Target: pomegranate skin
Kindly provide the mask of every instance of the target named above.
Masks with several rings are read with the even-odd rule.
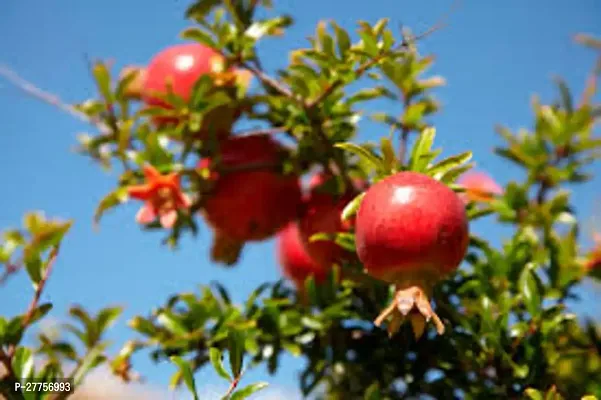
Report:
[[[297,223],[291,223],[277,234],[276,245],[277,258],[284,275],[295,283],[297,287],[301,287],[309,276],[313,276],[316,283],[323,283],[327,275],[327,269],[316,263],[307,253],[302,243]]]
[[[148,106],[158,106],[166,108],[171,107],[160,99],[156,94],[166,94],[170,83],[174,93],[186,101],[189,101],[194,86],[200,77],[213,72],[215,60],[223,59],[221,55],[211,48],[197,43],[171,46],[156,54],[147,67],[143,86],[142,99]],[[241,115],[240,110],[224,105],[210,111],[205,115],[203,125],[198,133],[205,134],[214,131],[221,138],[230,134],[234,121]],[[159,127],[170,124],[174,124],[179,122],[178,118],[155,116],[152,121]]]
[[[352,257],[351,253],[345,250],[332,241],[310,241],[311,236],[318,233],[328,233],[345,232],[349,230],[352,225],[352,221],[341,222],[341,214],[345,207],[356,195],[355,191],[351,189],[337,198],[331,194],[321,191],[320,187],[330,179],[327,174],[321,173],[312,177],[310,184],[310,190],[308,194],[305,198],[304,214],[299,223],[299,230],[304,247],[311,258],[321,265],[331,266],[333,264]]]
[[[206,221],[223,236],[242,242],[263,240],[273,235],[298,216],[302,201],[300,183],[296,175],[283,175],[273,170],[279,163],[281,153],[286,150],[268,135],[253,135],[255,136],[233,137],[224,142],[221,147],[221,166],[225,168],[236,168],[253,167],[246,170],[226,171],[217,177],[211,195],[207,197],[204,207]]]
[[[465,255],[469,240],[469,228],[464,204],[460,197],[445,185],[424,174],[412,172],[401,172],[384,179],[371,187],[367,192],[358,211],[356,219],[356,243],[357,253],[367,272],[374,277],[391,283],[402,284],[425,284],[441,278],[458,267]]]

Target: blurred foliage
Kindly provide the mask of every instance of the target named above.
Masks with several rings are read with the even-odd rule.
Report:
[[[89,370],[107,361],[115,374],[128,381],[137,378],[130,357],[145,350],[155,362],[170,361],[178,367],[171,380],[173,387],[183,384],[196,396],[194,373],[209,363],[230,386],[223,399],[244,399],[267,386],[263,381],[240,387],[244,371],[261,364],[276,374],[282,354],[288,353],[305,360],[299,383],[303,394],[318,399],[354,399],[379,400],[405,398],[469,399],[492,398],[569,399],[601,397],[601,329],[591,321],[581,322],[566,307],[566,300],[578,300],[584,279],[599,279],[598,249],[588,252],[579,245],[580,221],[573,206],[572,188],[591,179],[591,164],[601,158],[601,138],[593,130],[601,115],[601,106],[594,101],[599,61],[578,103],[564,81],[557,79],[558,102],[546,105],[533,98],[533,127],[513,132],[503,126],[496,129],[505,143],[494,152],[524,171],[524,176],[506,185],[501,196],[465,205],[471,221],[490,215],[514,230],[498,249],[474,234],[463,267],[436,287],[434,298],[438,313],[448,328],[442,337],[430,329],[418,340],[406,325],[393,337],[370,323],[393,297],[394,289],[361,273],[361,266],[350,263],[334,267],[326,283],[319,285],[310,277],[300,292],[286,281],[263,284],[242,304],[232,304],[226,289],[218,283],[171,296],[160,308],[128,321],[138,337],[126,343],[115,357],[108,357],[103,333],[120,314],[121,308],[105,308],[94,316],[75,306],[68,313],[80,325],[67,324],[59,335],[39,334],[36,349],[21,345],[22,333],[49,311],[51,304],[39,304],[39,295],[48,277],[59,243],[71,224],[45,220],[40,214],[28,214],[24,231],[6,231],[0,250],[0,261],[9,275],[24,267],[34,286],[34,299],[28,313],[12,318],[0,318],[0,359],[6,368],[5,382],[25,377],[72,377],[77,385]],[[287,167],[301,176],[318,166],[338,177],[340,191],[356,177],[373,183],[399,171],[410,170],[428,174],[459,192],[465,190],[456,180],[472,167],[470,152],[442,157],[443,150],[434,147],[436,132],[429,119],[440,107],[431,93],[445,82],[441,76],[424,76],[435,57],[417,52],[420,37],[405,29],[398,40],[385,18],[372,24],[360,20],[355,36],[333,21],[319,22],[307,48],[292,50],[288,64],[272,76],[263,70],[257,48],[262,40],[281,36],[294,18],[276,14],[269,0],[200,0],[191,5],[186,14],[192,25],[181,36],[214,48],[226,57],[228,65],[249,70],[260,85],[252,91],[215,86],[206,76],[198,80],[188,101],[169,93],[164,100],[172,108],[140,107],[125,94],[134,74],[115,78],[108,65],[98,60],[91,65],[99,96],[76,106],[99,131],[80,138],[80,151],[103,167],[121,171],[116,189],[100,201],[95,217],[97,221],[107,211],[128,201],[127,188],[140,182],[147,162],[163,173],[177,172],[182,177],[182,190],[194,200],[189,213],[180,213],[173,230],[152,222],[145,228],[167,230],[166,243],[175,247],[182,234],[196,232],[204,197],[210,196],[211,183],[206,172],[195,165],[199,158],[219,156],[215,140],[191,134],[211,111],[224,104],[238,104],[244,111],[241,120],[258,127],[256,132],[280,134],[293,143]],[[364,104],[373,100],[387,100],[399,106],[398,115],[376,113],[368,116],[389,128],[379,143],[354,143]],[[353,232],[315,236],[313,240],[334,240],[341,246],[354,251]],[[179,123],[156,128],[151,119],[157,116],[178,117]],[[344,210],[343,219],[353,217],[364,194],[359,194]],[[601,51],[599,40],[579,34],[577,41]],[[41,368],[34,368],[33,355],[44,360]],[[346,277],[338,284],[341,271]]]

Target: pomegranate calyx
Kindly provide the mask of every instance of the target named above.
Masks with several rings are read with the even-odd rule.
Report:
[[[374,321],[374,324],[379,327],[390,315],[392,318],[388,326],[388,333],[391,338],[398,330],[403,322],[408,318],[413,330],[417,340],[424,332],[426,323],[432,320],[436,328],[439,335],[444,334],[445,328],[443,323],[435,312],[432,310],[429,299],[422,288],[415,286],[397,291],[392,302],[381,313]]]
[[[219,263],[227,267],[231,267],[235,265],[239,259],[244,247],[244,242],[231,238],[218,231],[214,231],[214,236],[211,248],[211,257],[212,261]]]

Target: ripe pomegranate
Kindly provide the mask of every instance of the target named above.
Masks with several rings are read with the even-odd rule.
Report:
[[[290,174],[285,175],[278,171],[282,157],[285,153],[285,149],[269,135],[235,136],[222,143],[220,148],[221,168],[217,174],[213,174],[214,186],[204,205],[205,218],[214,231],[215,235],[212,251],[213,260],[232,266],[237,260],[245,242],[263,240],[273,235],[298,216],[302,201],[300,184],[298,176]],[[200,163],[206,165],[207,159]]]
[[[155,55],[147,67],[143,90],[143,100],[147,105],[169,107],[157,94],[163,95],[167,93],[170,84],[174,93],[188,102],[194,86],[200,77],[207,74],[211,75],[217,85],[231,85],[235,83],[237,71],[222,71],[225,58],[211,48],[198,43],[176,45],[168,48]],[[205,114],[199,133],[204,137],[208,136],[211,132],[215,132],[219,138],[227,137],[230,133],[234,122],[240,116],[241,112],[239,108],[228,105],[223,105],[212,110]],[[153,120],[158,126],[162,126],[179,122],[177,118],[156,116]]]
[[[398,290],[392,303],[374,321],[378,327],[390,314],[392,319],[388,327],[390,336],[397,331],[405,317],[409,317],[417,337],[421,336],[425,328],[425,322],[433,319],[439,334],[444,334],[444,325],[431,308],[428,298],[436,282],[458,267],[465,255],[469,240],[469,227],[464,204],[461,198],[445,185],[426,175],[413,172],[400,172],[378,182],[368,190],[358,210],[356,221],[356,243],[357,253],[367,273],[376,278],[396,285]]]
[[[294,282],[298,289],[302,287],[305,281],[309,276],[313,276],[316,283],[321,283],[326,279],[327,273],[327,267],[322,266],[314,261],[307,253],[302,243],[297,223],[291,223],[278,233],[277,238],[276,246],[278,261],[282,268],[284,275]]]
[[[352,225],[351,221],[341,222],[341,214],[345,207],[357,194],[354,189],[350,187],[343,195],[336,196],[325,191],[323,186],[329,183],[334,178],[324,173],[314,175],[310,182],[310,190],[305,200],[305,212],[299,222],[299,230],[303,244],[311,258],[321,265],[330,266],[341,261],[353,257],[351,253],[345,250],[332,241],[310,241],[311,236],[318,233],[332,233],[348,231]]]

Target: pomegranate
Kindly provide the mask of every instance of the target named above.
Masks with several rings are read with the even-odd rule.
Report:
[[[348,231],[353,223],[349,221],[345,222],[341,221],[341,214],[345,207],[357,194],[353,188],[349,188],[346,192],[338,196],[325,192],[323,186],[329,183],[334,178],[327,174],[321,173],[314,176],[310,182],[310,191],[305,200],[305,212],[299,222],[299,228],[302,242],[310,257],[321,265],[330,266],[341,261],[353,257],[351,253],[345,250],[332,241],[309,241],[313,235],[319,233],[332,233]]]
[[[224,58],[212,48],[197,43],[172,46],[160,52],[152,59],[147,68],[142,95],[145,103],[151,106],[169,107],[157,94],[163,95],[167,93],[169,85],[172,87],[173,93],[188,101],[192,93],[193,87],[200,77],[207,74],[212,76],[216,85],[231,85],[235,82],[238,71],[223,71]],[[213,131],[219,138],[228,137],[234,122],[241,115],[240,108],[227,105],[222,105],[205,114],[199,133],[205,138]],[[180,122],[177,118],[158,116],[152,120],[159,126]]]
[[[212,251],[212,256],[215,261],[230,265],[236,263],[245,242],[263,240],[273,235],[298,216],[302,201],[299,176],[279,173],[280,161],[286,150],[268,134],[233,137],[223,142],[220,148],[221,160],[219,174],[213,174],[214,186],[212,192],[207,198],[204,205],[205,218],[214,231],[215,235]],[[202,164],[206,165],[207,160],[203,160]]]
[[[465,256],[469,240],[469,229],[464,203],[458,195],[445,185],[426,175],[414,172],[400,172],[378,182],[367,191],[359,208],[356,219],[356,243],[357,253],[367,273],[376,278],[396,285],[397,291],[394,301],[374,321],[378,327],[388,316],[393,315],[388,328],[390,336],[398,330],[405,317],[409,318],[417,338],[422,335],[426,323],[432,318],[439,334],[444,334],[444,325],[429,305],[429,297],[435,283],[457,268]]]
[[[276,246],[278,261],[282,268],[284,275],[294,282],[298,288],[302,288],[306,279],[310,276],[314,277],[316,283],[321,283],[326,279],[327,273],[327,269],[315,262],[307,253],[302,243],[297,223],[291,223],[278,233],[277,238]]]

